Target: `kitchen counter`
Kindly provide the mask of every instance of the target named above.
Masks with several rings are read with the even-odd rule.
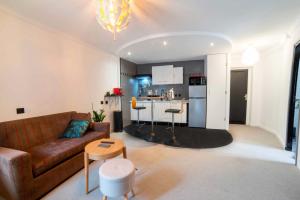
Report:
[[[159,102],[162,103],[169,103],[173,102],[175,103],[179,102],[181,103],[183,101],[184,105],[185,104],[189,103],[189,100],[156,100],[152,100],[157,103]],[[137,99],[137,102],[146,103],[151,103],[151,100],[149,100]],[[129,102],[131,102],[130,100]]]
[[[172,122],[172,116],[170,113],[166,113],[165,110],[170,109],[178,109],[182,110],[182,112],[175,115],[174,119],[175,123],[187,123],[187,104],[190,102],[187,100],[153,100],[153,114],[154,122]],[[140,110],[140,120],[150,122],[151,120],[151,100],[146,100],[141,99],[137,100],[137,106],[141,106],[146,108],[147,109]],[[136,121],[137,119],[137,111],[131,108],[130,113],[131,111],[131,120]],[[131,100],[130,103],[130,108],[131,106]]]

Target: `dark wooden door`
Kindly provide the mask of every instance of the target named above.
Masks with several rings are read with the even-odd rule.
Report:
[[[241,124],[246,124],[247,103],[247,97],[248,77],[248,70],[232,70],[231,72],[230,93],[230,123]]]

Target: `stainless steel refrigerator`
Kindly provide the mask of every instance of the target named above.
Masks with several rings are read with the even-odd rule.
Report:
[[[205,128],[206,126],[206,100],[207,102],[206,96],[207,92],[206,91],[206,85],[193,85],[189,86],[189,121],[188,123],[189,127],[198,127]]]

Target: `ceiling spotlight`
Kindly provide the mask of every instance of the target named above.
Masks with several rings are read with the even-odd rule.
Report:
[[[166,46],[167,45],[167,41],[163,41],[163,45]]]
[[[210,46],[213,47],[214,45],[213,41],[212,43],[211,41]]]
[[[130,51],[126,54],[129,56],[133,55],[132,54]]]

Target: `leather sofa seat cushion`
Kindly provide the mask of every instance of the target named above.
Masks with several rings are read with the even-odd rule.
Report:
[[[87,132],[83,137],[79,138],[71,138],[73,139],[65,138],[59,139],[54,141],[43,144],[29,149],[29,153],[31,154],[32,158],[32,167],[34,178],[42,174],[48,170],[61,163],[84,150],[85,145],[94,140],[99,139],[105,135],[105,132]]]

